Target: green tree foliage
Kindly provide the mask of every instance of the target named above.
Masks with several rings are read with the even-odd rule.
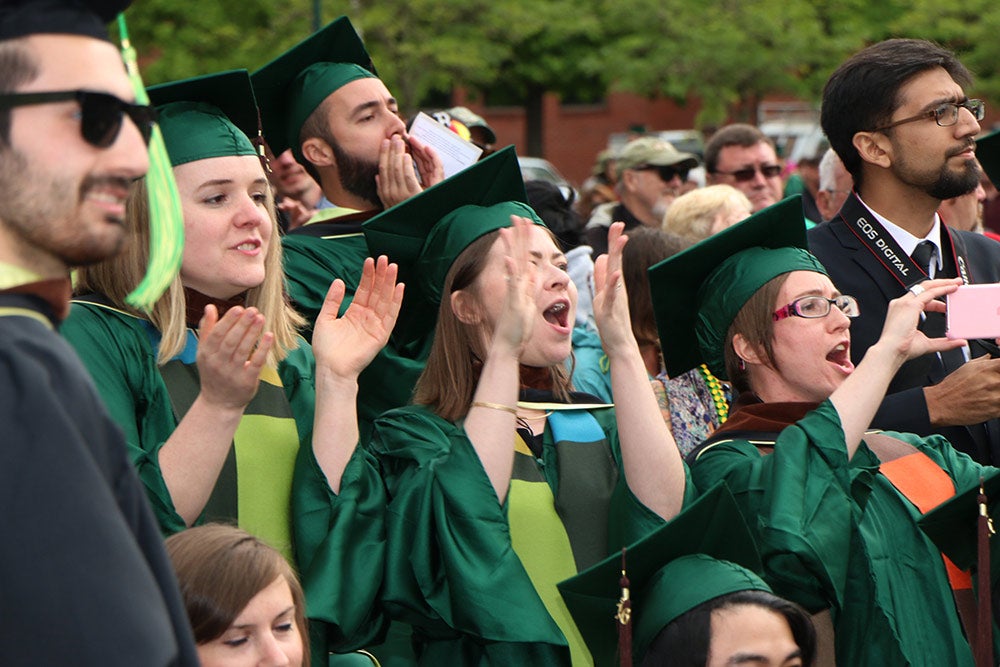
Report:
[[[926,0],[912,0],[907,11],[900,16],[892,25],[894,36],[919,36],[936,41],[958,53],[961,60],[975,75],[975,83],[970,93],[986,99],[994,104],[1000,103],[1000,38],[1000,4],[993,0],[965,0],[960,3],[937,3]]]
[[[126,13],[131,38],[138,52],[144,81],[151,84],[236,68],[256,69],[310,32],[310,4],[305,0],[276,3],[271,0],[141,0],[133,5]]]
[[[833,3],[816,0],[462,0],[352,0],[348,3],[321,1],[324,23],[346,12],[363,35],[380,74],[407,112],[445,101],[449,92],[459,85],[490,104],[525,105],[529,119],[529,146],[541,137],[541,94],[552,91],[571,101],[599,100],[611,86],[651,96],[664,95],[680,101],[695,100],[701,104],[700,123],[719,123],[731,118],[752,120],[757,103],[765,96],[783,94],[818,103],[828,74],[851,53],[869,43],[892,36],[926,37],[955,49],[977,76],[976,94],[1000,101],[1000,5],[996,0],[968,0],[958,4],[929,0],[839,0]],[[310,33],[316,0],[140,0],[128,12],[129,23],[148,84],[236,67],[255,69]]]

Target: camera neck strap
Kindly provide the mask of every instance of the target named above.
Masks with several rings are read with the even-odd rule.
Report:
[[[907,254],[903,251],[899,244],[856,195],[852,194],[846,201],[840,212],[841,217],[851,232],[886,269],[904,289],[928,279],[926,272]],[[963,244],[957,243],[946,224],[940,224],[941,248],[945,258],[950,257],[964,283],[969,285],[968,262]]]

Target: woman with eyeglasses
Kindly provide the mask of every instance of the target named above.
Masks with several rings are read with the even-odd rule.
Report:
[[[959,280],[929,280],[891,303],[882,334],[855,369],[850,358],[850,321],[865,306],[838,292],[819,263],[806,249],[799,198],[790,198],[651,268],[650,276],[668,370],[675,373],[703,360],[716,374],[730,378],[738,395],[729,420],[688,458],[697,487],[704,490],[724,479],[736,498],[761,550],[766,580],[776,592],[818,615],[818,626],[833,630],[834,643],[822,646],[821,654],[843,665],[972,665],[972,654],[956,606],[963,607],[971,594],[969,577],[947,561],[916,523],[925,511],[978,484],[984,469],[939,437],[924,438],[911,434],[866,432],[894,372],[908,359],[961,346],[964,341],[926,338],[917,328],[923,313],[945,310],[938,298],[956,290]]]
[[[357,447],[358,431],[356,408],[357,376],[386,342],[401,303],[402,285],[395,284],[396,268],[382,258],[365,262],[359,291],[342,317],[336,317],[345,290],[342,281],[334,281],[316,325],[311,346],[296,333],[303,320],[286,301],[273,199],[259,154],[247,134],[256,135],[257,113],[247,72],[238,71],[179,82],[150,91],[171,161],[184,219],[185,242],[179,275],[147,314],[124,302],[146,268],[150,213],[144,179],[135,183],[127,202],[126,221],[134,236],[124,252],[113,260],[80,270],[77,297],[63,331],[91,373],[111,413],[124,432],[131,455],[163,532],[169,535],[208,521],[228,521],[267,541],[304,572],[309,564],[350,581],[358,598],[364,585],[378,586],[382,569],[377,557],[353,562],[349,554],[325,553],[337,563],[329,568],[315,552],[345,529],[361,552],[368,542],[381,544],[381,483]],[[345,616],[328,622],[342,621],[342,634],[351,635],[352,621]],[[312,555],[308,564],[296,558],[304,550]]]

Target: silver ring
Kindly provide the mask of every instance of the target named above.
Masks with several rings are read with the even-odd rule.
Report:
[[[908,288],[908,291],[912,293],[915,297],[919,295],[925,291],[925,288],[919,284],[915,284]]]

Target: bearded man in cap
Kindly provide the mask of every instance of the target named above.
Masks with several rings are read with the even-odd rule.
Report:
[[[680,193],[689,171],[698,165],[698,159],[692,154],[680,152],[670,142],[652,137],[641,137],[630,142],[623,148],[617,159],[616,168],[619,202],[607,208],[599,207],[592,216],[586,227],[587,242],[592,248],[594,258],[607,252],[607,241],[608,229],[612,221],[624,221],[626,231],[642,225],[659,228],[669,205]]]
[[[69,310],[70,267],[101,261],[117,252],[124,241],[124,204],[130,182],[146,173],[146,144],[155,117],[148,107],[137,106],[119,52],[107,40],[106,23],[129,3],[121,0],[6,0],[0,8],[0,367],[0,421],[5,429],[0,450],[0,533],[0,588],[6,612],[0,646],[5,663],[23,665],[198,665],[185,611],[143,490],[128,458],[122,434],[107,413],[85,369],[55,330]]]

